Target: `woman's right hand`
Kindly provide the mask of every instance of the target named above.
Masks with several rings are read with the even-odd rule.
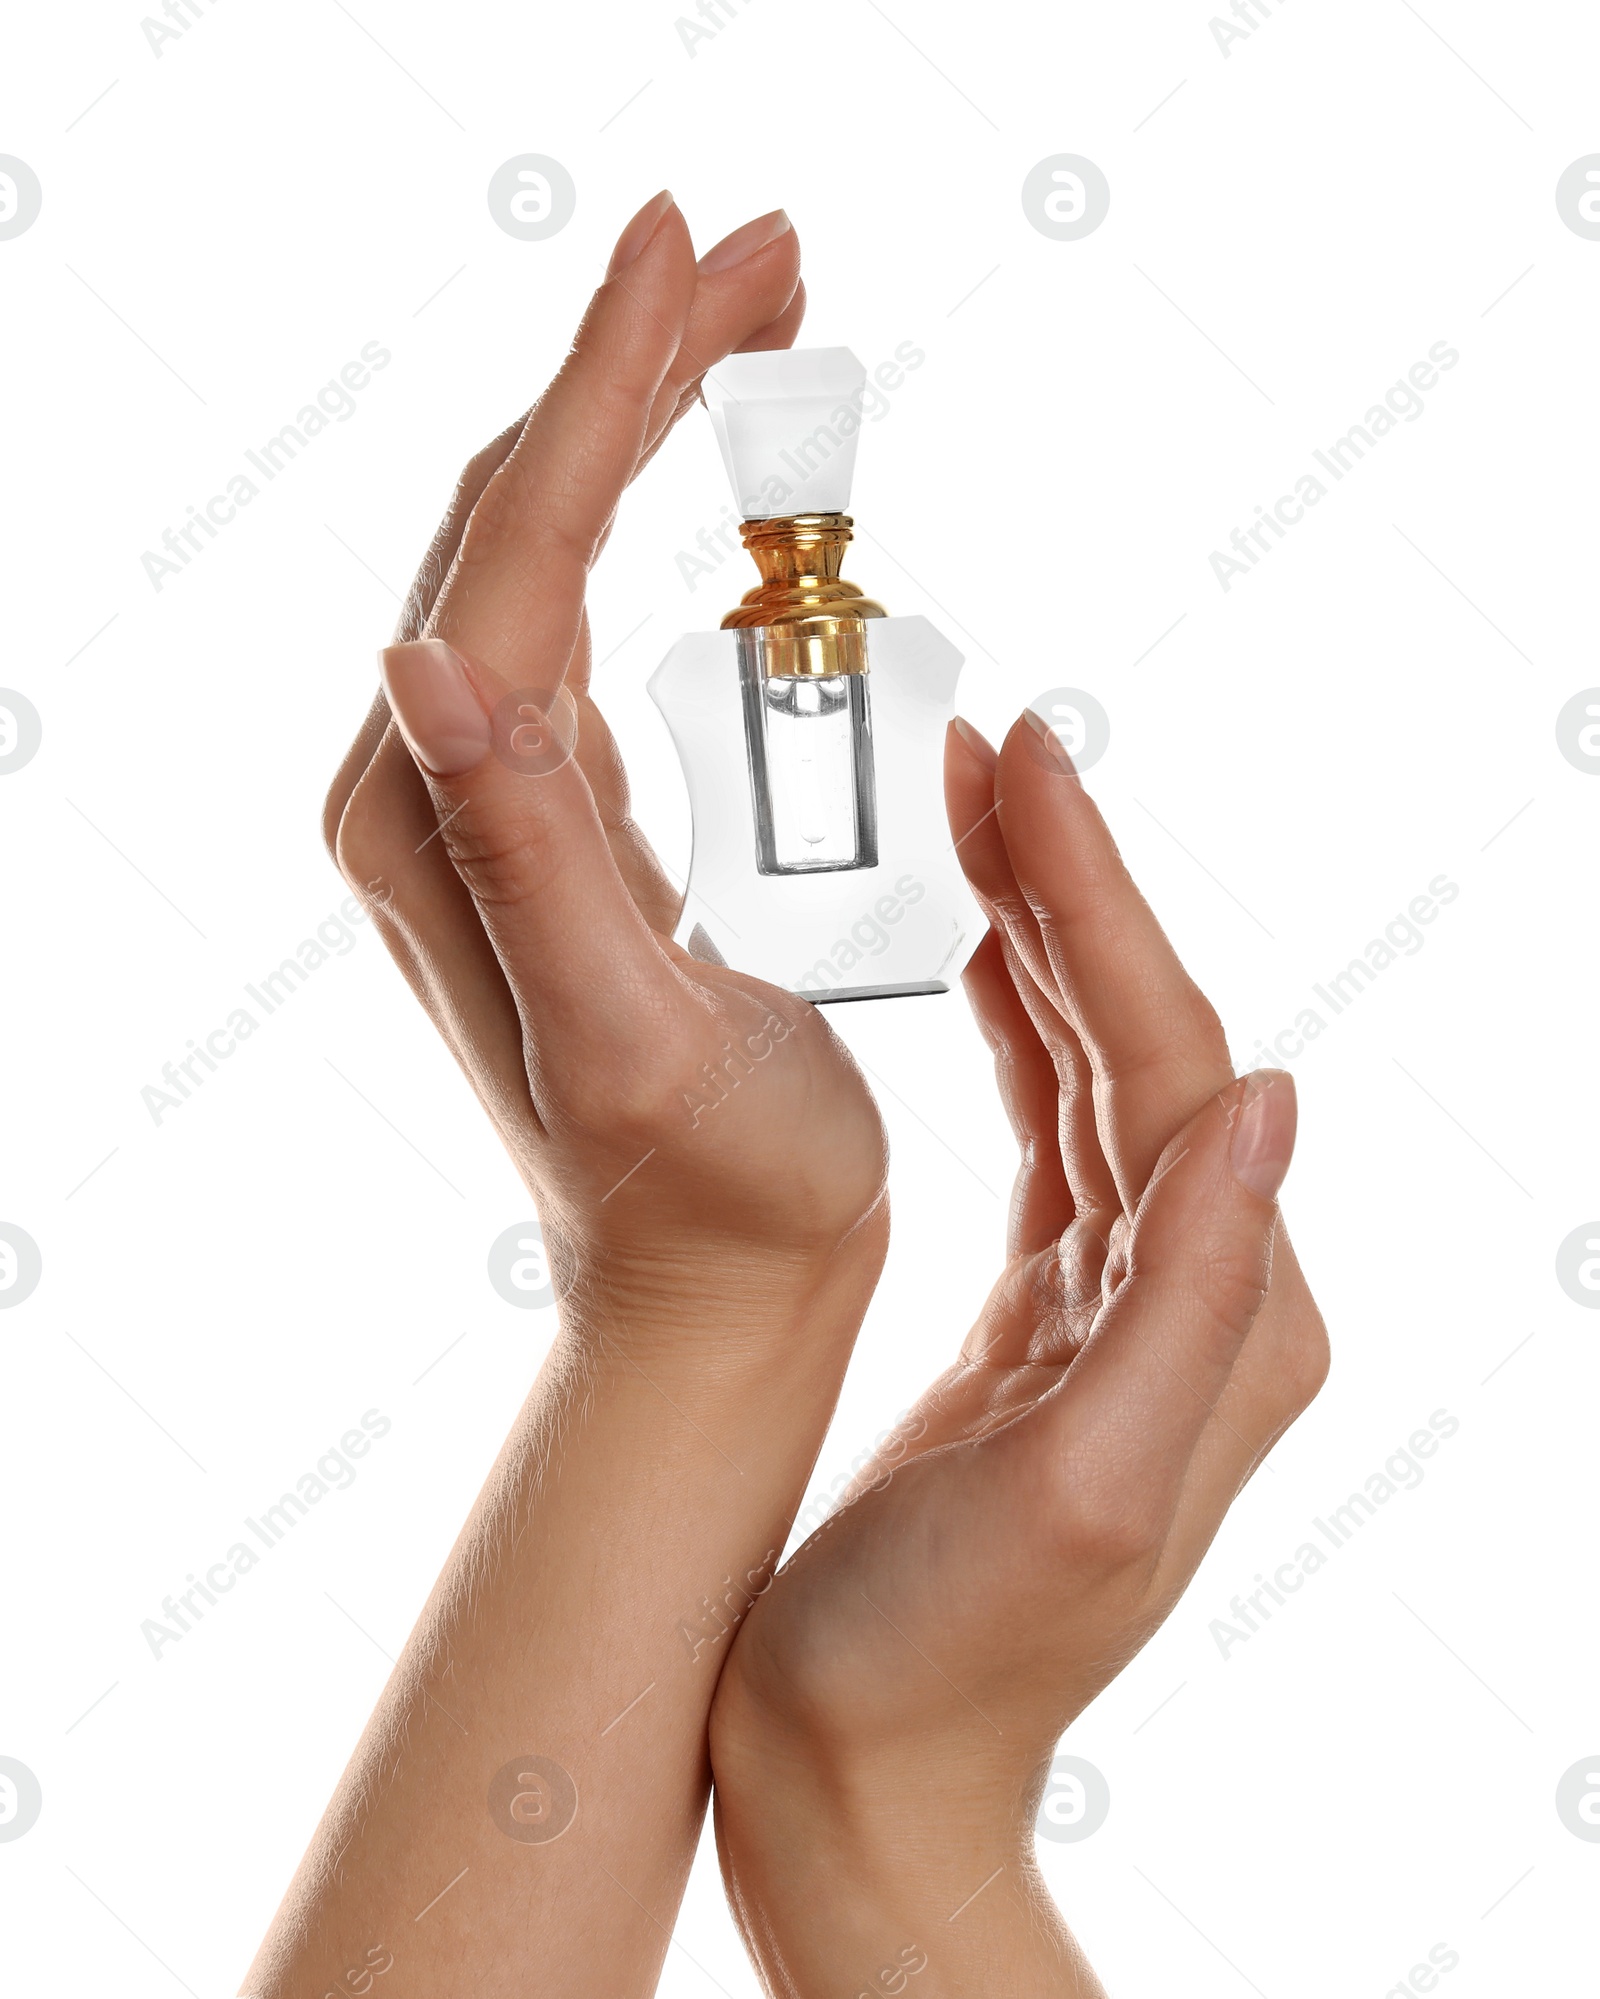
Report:
[[[697,394],[704,370],[732,350],[787,345],[805,309],[796,238],[781,210],[746,225],[696,263],[682,214],[663,194],[629,223],[560,374],[530,413],[471,461],[408,598],[379,698],[330,791],[326,826],[341,869],[368,904],[385,942],[474,1086],[535,1197],[561,1286],[643,1310],[659,1296],[816,1270],[848,1239],[882,1255],[885,1148],[877,1112],[854,1062],[810,1003],[721,966],[697,962],[670,940],[681,900],[630,816],[626,780],[612,736],[589,695],[590,647],[584,588],[624,490]]]
[[[657,201],[628,227],[561,375],[529,417],[470,467],[383,665],[386,691],[329,799],[338,860],[490,1114],[535,1196],[563,1297],[559,1337],[409,1642],[259,1955],[248,1989],[263,1999],[308,1999],[387,1935],[392,1998],[446,1992],[644,1995],[654,1989],[709,1788],[705,1724],[729,1626],[714,1610],[784,1542],[881,1263],[887,1228],[883,1129],[857,1068],[811,1004],[721,966],[697,963],[671,941],[678,900],[632,824],[616,749],[589,697],[585,582],[625,486],[688,399],[703,368],[733,347],[789,339],[800,312],[793,234],[767,217],[697,265],[677,208]],[[560,1798],[566,1815],[545,1840],[536,1819]]]

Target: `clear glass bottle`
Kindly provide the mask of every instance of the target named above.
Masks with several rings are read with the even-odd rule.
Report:
[[[876,801],[867,674],[768,677],[761,668],[757,646],[741,642],[739,650],[759,871],[770,875],[873,867],[877,861]]]
[[[847,505],[867,373],[846,349],[734,355],[707,373],[704,392],[743,518],[740,535],[762,578],[714,633],[691,634],[674,647],[649,684],[676,742],[690,794],[695,843],[678,939],[694,956],[734,965],[820,1002],[947,990],[982,933],[981,919],[960,870],[943,811],[942,756],[962,656],[922,618],[893,618],[840,574],[853,529]]]

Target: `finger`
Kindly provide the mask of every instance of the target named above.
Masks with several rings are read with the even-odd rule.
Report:
[[[1009,733],[998,761],[999,823],[1016,889],[1037,925],[1045,975],[1094,1066],[1099,1136],[1125,1206],[1130,1211],[1172,1132],[1233,1077],[1219,1018],[1186,972],[1128,873],[1100,814],[1039,718],[1028,711]]]
[[[505,1139],[511,1140],[513,1122],[527,1110],[527,1085],[520,1018],[502,970],[472,902],[440,840],[435,806],[406,743],[391,724],[383,742],[354,787],[337,827],[335,858],[347,881],[364,902],[383,943],[451,1049]]]
[[[797,279],[794,290],[782,310],[770,321],[729,345],[727,352],[765,351],[791,345],[799,330],[806,310],[807,296],[803,281]],[[703,369],[685,384],[658,435],[652,437],[641,464],[648,462],[673,425],[690,410],[702,404]],[[696,344],[701,354],[707,350],[703,341]]]
[[[798,284],[788,304],[776,319],[730,348],[730,352],[760,351],[790,346],[798,333],[806,311],[807,297],[803,282]],[[648,444],[641,460],[640,469],[651,460],[677,422],[690,411],[702,406],[702,370],[682,391],[659,432]]]
[[[431,633],[487,668],[507,688],[558,689],[577,642],[587,570],[644,447],[654,400],[677,356],[694,300],[696,276],[688,230],[671,197],[664,194],[641,210],[620,237],[607,277],[591,303],[568,359],[474,507],[428,625]]]
[[[530,417],[470,462],[413,589],[400,630],[409,637],[419,616],[471,634],[499,661],[509,687],[533,676],[552,693],[558,688],[581,625],[587,545],[596,542],[638,460],[644,422],[656,387],[676,347],[676,335],[652,303],[652,296],[681,318],[693,286],[686,230],[669,197],[657,197],[625,230],[563,374]],[[336,828],[380,721],[376,707],[330,793],[326,815]],[[375,793],[409,809],[418,780],[412,758],[394,742]],[[419,870],[430,892],[420,899],[442,923],[450,892],[436,851]],[[467,935],[471,905],[462,903],[445,926],[459,937]],[[445,603],[454,577],[457,601],[454,618]],[[471,604],[465,607],[464,567],[471,575]]]
[[[1057,1143],[1078,1222],[1103,1246],[1121,1206],[1117,1184],[1107,1164],[1097,1128],[1091,1071],[1079,1038],[1064,1018],[1033,913],[1015,884],[999,816],[996,753],[968,723],[958,721],[947,735],[945,773],[948,817],[964,871],[984,911],[1001,936],[1013,983],[1055,1067],[1058,1103]]]
[[[802,279],[797,281],[795,289],[786,305],[774,319],[735,345],[734,352],[764,351],[790,346],[799,332],[807,307],[808,295]]]
[[[697,400],[703,368],[733,350],[788,345],[805,312],[797,238],[782,209],[735,230],[700,260],[689,327],[668,378],[652,404],[649,441],[633,467],[633,477],[659,446],[679,415]],[[492,478],[515,448],[529,419],[525,413],[469,461],[409,590],[396,630],[396,643],[420,637],[456,556],[466,524]],[[330,787],[324,814],[324,835],[331,852],[336,845],[339,821],[356,785],[373,758],[388,721],[387,703],[380,692]],[[664,912],[676,896],[632,821],[619,815],[614,837],[641,878],[637,887],[655,912]],[[585,738],[592,743],[602,731],[591,726]],[[587,684],[587,645],[583,649],[583,677]]]
[[[350,800],[361,778],[374,759],[390,722],[387,701],[380,688],[337,770],[325,797],[322,821],[324,841],[329,852],[337,861],[339,828]]]
[[[577,660],[566,684],[574,691],[577,715],[576,759],[590,787],[618,872],[651,928],[666,938],[675,930],[683,899],[682,890],[672,882],[631,812],[631,793],[622,756],[605,718],[588,693],[590,642],[587,613],[581,629]]]
[[[978,1026],[993,1055],[997,1087],[1022,1157],[1012,1194],[1007,1253],[1014,1257],[1052,1247],[1073,1219],[1074,1209],[1058,1145],[1059,1100],[1055,1065],[1023,1003],[1006,963],[1002,939],[992,929],[979,945],[962,978]]]
[[[480,662],[468,661],[438,639],[389,648],[382,657],[384,683],[396,722],[427,780],[442,843],[468,891],[511,990],[526,1037],[536,1101],[541,1098],[541,1060],[558,1047],[567,1068],[636,1062],[642,1075],[652,1051],[653,1031],[682,1000],[685,984],[661,950],[617,872],[589,786],[570,753],[571,709],[553,718],[522,702],[507,724],[503,688]]]
[[[465,527],[489,483],[513,451],[529,419],[525,412],[468,461],[459,478],[450,502],[411,585],[396,627],[395,642],[401,643],[420,638],[457,553]]]
[[[789,344],[801,316],[792,310],[800,287],[800,245],[786,212],[780,208],[740,226],[698,259],[693,303],[677,354],[653,401],[640,467],[652,457],[678,418],[698,401],[703,374],[732,351]]]
[[[1142,1542],[1159,1549],[1197,1448],[1217,1413],[1270,1285],[1277,1195],[1292,1155],[1296,1118],[1294,1082],[1285,1072],[1257,1072],[1208,1100],[1170,1143],[1134,1216],[1128,1248],[1128,1271],[1071,1371],[1067,1389],[1040,1407],[1078,1478],[1100,1476],[1140,1524]],[[1265,1440],[1239,1437],[1240,1448],[1259,1450]]]
[[[1179,1518],[1192,1517],[1197,1524],[1193,1533],[1174,1533],[1167,1557],[1184,1576],[1198,1563],[1213,1531],[1205,1523],[1219,1520],[1289,1428],[1318,1395],[1329,1371],[1329,1340],[1322,1318],[1299,1272],[1281,1215],[1273,1241],[1273,1286],[1189,1466]]]
[[[519,418],[469,461],[458,480],[453,496],[411,585],[396,626],[396,643],[420,637],[456,551],[466,522],[489,480],[513,449],[526,418]],[[328,850],[336,855],[339,824],[352,794],[376,753],[390,721],[387,701],[380,689],[331,783],[324,806],[323,831]],[[418,800],[426,796],[412,769],[411,780]]]

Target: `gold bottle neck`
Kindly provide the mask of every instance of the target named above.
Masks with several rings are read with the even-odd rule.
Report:
[[[826,677],[867,671],[865,620],[887,616],[885,609],[840,575],[845,550],[852,539],[853,518],[840,512],[744,521],[740,535],[763,578],[721,622],[722,628],[747,632],[758,669],[767,677]]]

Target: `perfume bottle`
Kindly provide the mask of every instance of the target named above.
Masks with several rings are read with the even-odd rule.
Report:
[[[847,512],[867,372],[846,348],[735,354],[707,373],[703,392],[741,517],[740,536],[761,577],[716,630],[681,638],[648,683],[678,749],[691,801],[693,853],[677,940],[702,961],[730,964],[820,1003],[947,991],[982,934],[982,920],[962,874],[943,806],[942,754],[962,656],[922,617],[893,617],[841,575],[854,524]]]

